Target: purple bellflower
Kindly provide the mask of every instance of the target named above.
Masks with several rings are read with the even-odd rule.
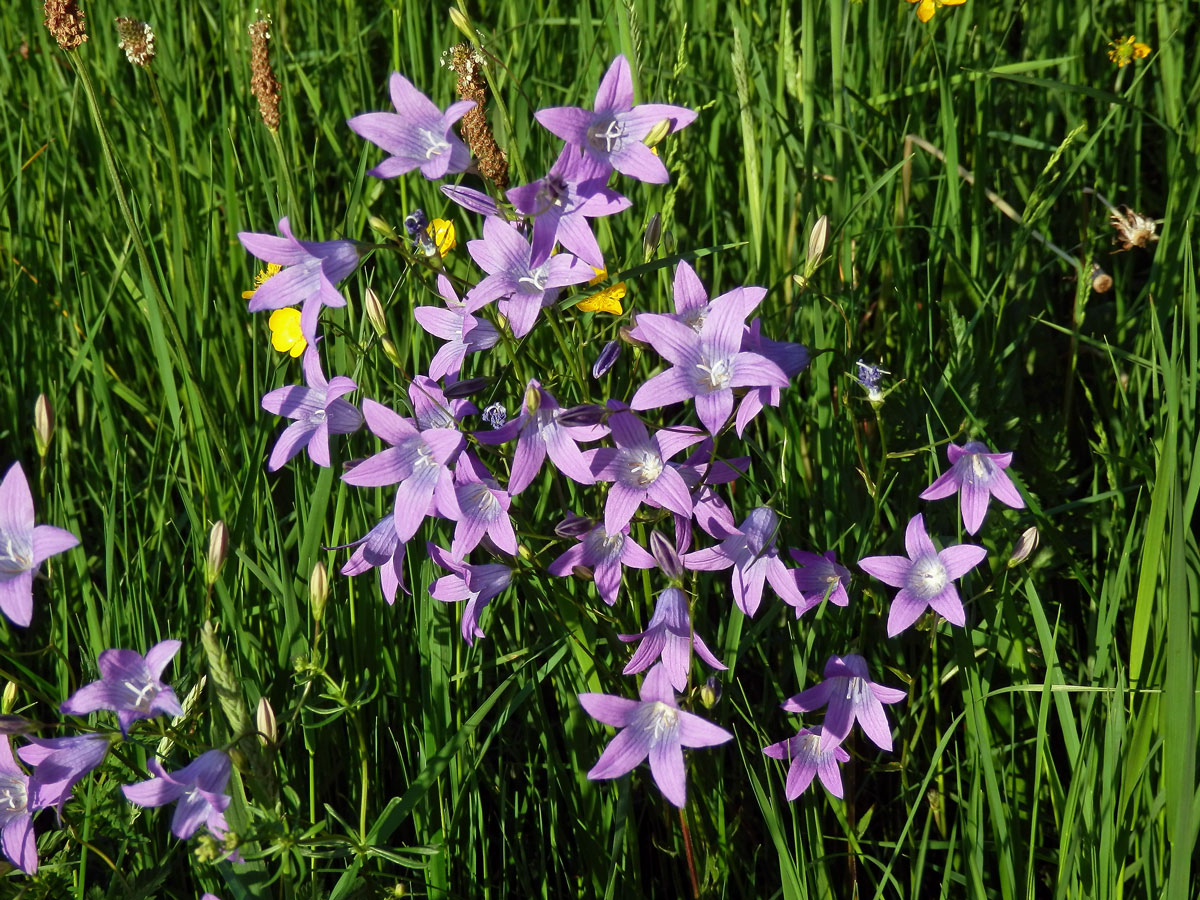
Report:
[[[418,430],[423,432],[435,428],[456,428],[465,416],[479,413],[478,409],[470,400],[463,398],[448,399],[440,386],[432,379],[423,375],[416,375],[409,386],[408,392]],[[448,386],[457,382],[451,381]]]
[[[282,217],[277,224],[283,237],[263,233],[241,232],[237,236],[246,250],[262,261],[283,266],[283,270],[270,277],[254,291],[248,306],[250,313],[301,305],[301,330],[310,347],[316,343],[316,330],[321,306],[344,307],[347,303],[336,286],[357,268],[360,257],[358,245],[349,239],[321,242],[299,241],[291,232],[288,217]]]
[[[0,746],[0,848],[13,865],[29,876],[37,871],[38,859],[30,806],[30,779],[17,764],[13,756],[10,737],[5,735]]]
[[[577,442],[597,440],[609,432],[606,425],[565,426],[556,421],[563,411],[553,397],[535,380],[531,380],[526,388],[521,414],[489,432],[479,432],[474,435],[482,443],[495,446],[517,438],[517,446],[513,458],[508,488],[510,495],[515,496],[525,489],[539,472],[547,455],[559,471],[580,484],[593,484],[595,479]]]
[[[588,281],[593,275],[592,269],[572,254],[561,253],[535,264],[532,259],[532,248],[510,224],[497,217],[490,217],[484,220],[483,239],[468,241],[468,251],[477,264],[488,273],[466,296],[465,303],[474,311],[493,299],[500,299],[500,311],[507,319],[514,336],[520,338],[530,331],[541,309],[553,303],[561,287]]]
[[[463,559],[486,535],[498,549],[511,555],[516,555],[518,546],[509,511],[511,501],[508,491],[501,489],[482,462],[469,450],[461,456],[454,474],[457,509],[456,527],[450,553],[454,558]]]
[[[731,740],[733,736],[730,732],[678,707],[670,678],[661,663],[653,667],[642,682],[639,701],[606,694],[586,693],[578,695],[580,704],[589,715],[601,722],[621,729],[586,776],[591,780],[615,778],[628,773],[648,757],[653,778],[665,797],[677,807],[682,807],[686,799],[686,775],[682,749],[715,746]]]
[[[225,792],[231,772],[231,761],[223,751],[213,749],[202,754],[182,769],[168,774],[156,760],[150,760],[146,766],[153,776],[151,779],[122,787],[122,791],[129,802],[145,807],[155,807],[178,801],[170,831],[181,840],[189,839],[203,824],[216,838],[222,838],[228,829],[224,813],[231,799]]]
[[[297,420],[285,428],[271,452],[267,468],[275,472],[306,447],[313,462],[322,467],[330,467],[329,434],[350,434],[363,425],[363,416],[355,407],[340,397],[358,388],[352,380],[344,376],[335,376],[327,381],[322,371],[318,352],[311,342],[303,357],[303,367],[308,387],[293,385],[271,391],[262,398],[262,407],[270,413]]]
[[[699,635],[693,630],[686,597],[680,589],[671,587],[664,590],[659,595],[655,610],[645,631],[639,634],[618,635],[623,642],[642,641],[622,673],[627,675],[642,671],[661,658],[662,667],[675,690],[684,691],[691,665],[691,651],[694,647],[696,654],[708,665],[718,670],[726,670],[727,666],[714,656]]]
[[[532,261],[538,263],[548,259],[556,241],[591,266],[604,269],[603,255],[586,219],[616,214],[630,207],[630,201],[605,185],[612,168],[567,145],[546,176],[530,184],[511,189],[505,194],[517,210],[533,220]]]
[[[470,153],[466,146],[452,131],[452,126],[476,105],[474,101],[464,100],[452,103],[443,114],[435,104],[402,75],[393,72],[389,81],[389,91],[396,113],[378,112],[361,114],[346,121],[355,133],[386,151],[390,156],[366,174],[380,178],[393,178],[419,167],[426,179],[435,180],[447,175],[465,171],[470,163]]]
[[[436,510],[456,511],[450,466],[465,444],[462,434],[453,428],[432,428],[419,432],[412,422],[372,399],[364,400],[364,414],[370,430],[392,446],[359,463],[342,475],[343,481],[356,486],[380,487],[399,483],[395,504],[395,529],[400,542],[407,542],[416,532],[436,501]]]
[[[550,574],[558,576],[570,575],[576,566],[586,566],[592,569],[595,584],[603,601],[610,606],[615,604],[621,585],[623,565],[645,570],[656,566],[654,557],[629,536],[628,526],[615,533],[608,533],[603,524],[597,524],[580,537],[580,541],[551,562],[547,569]]]
[[[839,745],[823,749],[820,733],[814,729],[802,728],[795,736],[763,748],[763,752],[770,757],[790,762],[785,787],[785,796],[788,801],[794,801],[807,789],[815,776],[819,776],[822,784],[830,794],[839,799],[843,798],[843,787],[839,765],[850,760],[850,754]]]
[[[870,681],[866,662],[860,655],[848,654],[844,657],[833,656],[826,662],[823,682],[790,698],[781,705],[788,712],[809,712],[828,705],[821,732],[821,750],[829,750],[844,741],[854,722],[858,721],[867,737],[881,749],[891,752],[893,740],[882,704],[894,704],[906,698],[906,691],[883,686]]]
[[[999,501],[1012,508],[1021,509],[1025,507],[1025,503],[1008,476],[1003,470],[1011,464],[1012,452],[990,453],[985,445],[979,442],[968,442],[962,447],[950,443],[947,448],[947,456],[952,466],[919,495],[921,499],[930,500],[945,498],[960,491],[960,508],[965,529],[970,534],[975,535],[981,526],[986,513],[990,496],[995,496]]]
[[[647,410],[672,404],[694,397],[699,418],[709,432],[715,436],[733,412],[733,388],[786,387],[789,379],[778,365],[761,354],[741,350],[745,319],[759,301],[751,291],[743,290],[741,294],[729,293],[721,303],[713,302],[698,332],[668,315],[642,314],[637,320],[639,330],[659,354],[673,364],[670,368],[653,376],[635,392],[630,405],[636,410]]]
[[[607,420],[617,447],[588,451],[591,470],[597,481],[613,482],[606,503],[604,525],[609,534],[617,533],[627,526],[642,503],[690,517],[692,513],[691,495],[685,480],[667,461],[679,451],[703,439],[703,433],[691,427],[664,428],[651,436],[639,418],[617,401],[609,401],[609,409],[617,410]]]
[[[98,710],[116,711],[124,738],[134,721],[166,713],[179,717],[184,713],[174,690],[160,679],[162,672],[181,647],[179,640],[165,640],[151,647],[144,656],[132,650],[110,649],[103,651],[97,658],[101,679],[82,687],[60,705],[60,711],[66,714],[83,716]]]
[[[869,557],[859,561],[860,568],[889,586],[901,588],[892,602],[887,625],[888,637],[895,636],[909,627],[930,607],[952,624],[961,627],[965,625],[965,611],[953,582],[980,563],[986,557],[986,549],[968,544],[951,546],[939,552],[933,544],[925,528],[922,514],[917,514],[908,523],[905,538],[907,556],[885,556]]]
[[[35,525],[33,500],[21,463],[13,463],[0,483],[0,611],[15,624],[23,627],[29,625],[32,617],[34,574],[44,560],[79,544],[79,538],[64,529],[47,525]]]
[[[537,111],[534,117],[542,126],[571,145],[582,149],[590,159],[630,177],[649,183],[663,184],[669,182],[669,175],[661,160],[642,142],[660,121],[670,120],[669,134],[691,124],[697,112],[678,106],[658,104],[633,105],[634,92],[629,61],[621,54],[613,62],[601,80],[594,102],[594,112],[575,107],[548,108]]]
[[[676,268],[673,280],[672,290],[675,313],[660,314],[687,326],[699,334],[709,313],[715,305],[733,303],[738,310],[744,310],[747,317],[766,295],[766,290],[759,287],[740,287],[710,300],[706,289],[692,266],[687,261],[681,261]],[[631,338],[648,343],[652,340],[636,322],[628,333]]]
[[[793,573],[784,565],[775,546],[775,533],[778,521],[775,513],[769,507],[757,507],[749,513],[738,531],[723,540],[719,546],[693,551],[684,557],[685,564],[689,569],[711,571],[733,567],[733,591],[737,606],[748,616],[754,616],[760,603],[765,581],[789,605],[802,606],[805,599],[796,584]]]
[[[400,540],[396,532],[394,514],[384,517],[367,535],[356,542],[357,547],[340,571],[342,575],[353,576],[358,575],[372,568],[378,568],[381,589],[389,605],[394,604],[398,587],[410,593],[404,583],[403,565],[407,545]]]
[[[447,342],[440,347],[429,364],[429,377],[439,380],[448,373],[456,377],[460,374],[466,354],[489,349],[497,343],[500,337],[494,325],[485,319],[472,315],[487,302],[475,300],[469,305],[459,300],[447,278],[438,274],[438,291],[446,301],[447,307],[423,306],[414,308],[413,315],[426,332]]]
[[[793,559],[803,567],[794,571],[795,584],[804,596],[804,605],[795,607],[797,618],[818,605],[827,597],[832,604],[845,608],[849,602],[847,587],[850,583],[851,571],[836,562],[834,551],[828,551],[823,555],[793,549],[789,551]]]
[[[29,785],[29,806],[32,811],[53,807],[61,820],[61,811],[75,784],[99,765],[107,754],[110,744],[108,738],[102,734],[91,733],[76,736],[48,739],[29,737],[30,744],[18,748],[17,754],[22,761],[34,768]]]
[[[471,565],[455,558],[431,542],[427,546],[430,556],[437,564],[452,573],[437,579],[429,589],[429,593],[438,601],[450,603],[465,602],[460,632],[467,644],[473,644],[476,637],[483,637],[484,633],[479,625],[482,613],[492,599],[504,591],[511,584],[512,570],[503,564],[483,564]]]

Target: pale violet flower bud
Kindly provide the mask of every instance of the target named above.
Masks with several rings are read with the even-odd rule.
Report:
[[[593,378],[599,379],[610,370],[615,363],[620,353],[620,344],[615,341],[610,341],[605,346],[596,359],[593,366],[592,371]]]
[[[1026,561],[1039,544],[1040,535],[1037,526],[1030,526],[1020,536],[1014,546],[1012,554],[1006,564],[1010,569]]]

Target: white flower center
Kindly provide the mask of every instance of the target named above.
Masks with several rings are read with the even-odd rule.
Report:
[[[708,308],[707,304],[706,306],[690,309],[683,313],[683,322],[691,328],[695,333],[700,333],[706,319]]]
[[[659,454],[649,449],[621,449],[626,477],[625,482],[631,486],[644,488],[656,481],[663,469],[663,460]]]
[[[610,153],[621,148],[625,134],[625,129],[622,124],[615,119],[610,117],[597,122],[588,132],[587,139],[590,146],[599,151]]]
[[[650,733],[652,741],[658,743],[670,736],[678,729],[678,710],[662,701],[654,701],[650,707],[647,714],[646,731]]]
[[[440,155],[450,149],[450,145],[445,140],[426,129],[417,129],[424,140],[426,145],[425,158],[428,160]]]
[[[319,425],[325,422],[327,414],[325,409],[318,409],[309,414],[308,421],[311,424]]]
[[[0,576],[16,576],[32,568],[32,551],[31,542],[18,535],[4,535],[3,540],[0,544]]]
[[[13,775],[0,775],[0,818],[6,819],[25,810],[27,803],[27,789],[25,781],[21,777]]]
[[[521,292],[527,294],[544,293],[546,289],[547,277],[545,266],[541,266],[518,279],[517,284],[521,287]]]
[[[489,520],[495,518],[500,509],[499,501],[489,488],[482,483],[464,485],[462,497],[464,504],[473,508],[478,518]]]
[[[947,572],[945,567],[936,555],[922,556],[913,562],[909,571],[906,587],[921,600],[927,601],[941,593],[949,583]]]
[[[149,712],[150,703],[157,694],[158,690],[154,684],[148,682],[140,686],[132,682],[127,681],[122,685],[126,688],[133,694],[133,707],[140,712]]]
[[[413,472],[420,470],[439,466],[433,455],[432,451],[424,441],[418,438],[419,443],[416,451],[417,457],[413,464]]]
[[[701,380],[702,385],[713,391],[721,390],[729,387],[733,373],[728,359],[714,360],[710,365],[706,359],[696,367],[706,375]]]
[[[985,485],[992,479],[994,470],[994,463],[989,459],[981,454],[969,454],[969,464],[967,470],[967,481],[972,484]]]

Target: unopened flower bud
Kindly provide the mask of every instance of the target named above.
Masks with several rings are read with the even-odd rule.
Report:
[[[274,711],[267,697],[263,695],[259,700],[256,712],[256,727],[259,734],[260,742],[265,745],[274,744],[277,740],[277,723]]]
[[[384,237],[394,241],[399,241],[399,237],[392,227],[383,219],[377,216],[370,216],[367,221],[372,230]]]
[[[533,561],[534,555],[525,544],[518,544],[518,551],[517,555],[523,560],[528,561]]]
[[[0,713],[6,715],[10,714],[15,705],[18,688],[16,682],[8,681],[0,697]]]
[[[443,392],[446,399],[459,399],[471,396],[487,388],[492,383],[492,379],[485,377],[480,377],[463,380],[446,386]]]
[[[664,254],[671,257],[675,254],[677,247],[676,239],[672,230],[668,229],[663,232],[663,246]]]
[[[380,345],[386,357],[398,368],[404,368],[395,344],[390,338],[385,336],[381,338]]]
[[[683,564],[675,547],[668,538],[658,531],[653,531],[650,538],[650,550],[660,570],[670,579],[677,579],[683,574]]]
[[[466,36],[468,40],[474,41],[477,37],[472,29],[469,21],[463,13],[455,7],[451,6],[448,11],[450,19],[456,28]]]
[[[671,127],[671,119],[665,117],[650,129],[643,141],[646,146],[652,148],[662,141],[670,131]]]
[[[593,581],[593,574],[591,569],[582,565],[577,565],[572,567],[571,571],[574,576],[582,580],[589,581]]]
[[[594,524],[593,520],[587,517],[580,516],[570,512],[566,517],[557,524],[554,529],[556,535],[565,539],[580,537],[590,531]]]
[[[319,623],[322,619],[328,597],[329,587],[327,570],[323,562],[318,561],[312,571],[309,587],[309,596],[312,616],[315,622]]]
[[[212,525],[206,559],[206,586],[211,587],[216,582],[227,555],[229,539],[228,529],[223,521],[219,520]]]
[[[570,408],[561,412],[557,417],[558,424],[567,427],[585,427],[597,425],[604,421],[607,414],[605,408],[592,404],[582,404]]]
[[[643,240],[643,249],[645,259],[649,260],[653,255],[658,245],[661,236],[662,228],[662,223],[661,214],[657,212],[650,218],[645,230]]]
[[[721,699],[722,693],[722,686],[715,676],[710,676],[700,688],[700,697],[701,701],[706,708],[711,709]]]
[[[49,401],[44,393],[38,395],[34,410],[34,423],[35,441],[39,457],[44,458],[47,454],[54,430],[54,421],[53,412]]]
[[[818,265],[827,245],[828,235],[828,215],[822,215],[814,225],[810,232],[808,243],[805,269],[807,275],[811,275]]]
[[[650,345],[631,336],[629,326],[621,326],[618,330],[618,334],[622,341],[643,350],[650,349]],[[634,319],[636,324],[636,315]]]
[[[383,307],[378,296],[372,289],[368,288],[365,294],[364,306],[368,320],[378,335],[383,338],[387,333],[387,323]]]
[[[527,412],[531,414],[537,412],[540,407],[541,399],[541,391],[537,386],[530,384],[527,388],[524,395],[524,406]]]
[[[620,350],[620,346],[618,342],[614,341],[608,341],[596,359],[592,368],[592,372],[593,378],[599,379],[611,369],[619,356]]]
[[[1015,567],[1025,561],[1038,546],[1040,535],[1036,526],[1030,526],[1020,536],[1014,546],[1012,554],[1007,563],[1008,568]]]

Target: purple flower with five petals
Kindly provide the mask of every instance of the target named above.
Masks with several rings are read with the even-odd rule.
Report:
[[[493,299],[499,299],[500,312],[505,315],[515,337],[522,337],[530,331],[541,309],[553,303],[561,287],[588,281],[593,275],[592,269],[571,254],[561,253],[537,264],[533,263],[531,246],[511,225],[496,217],[488,217],[483,226],[484,239],[468,241],[468,251],[477,264],[489,274],[466,294],[465,303],[474,311]]]
[[[829,750],[843,741],[849,733],[854,721],[858,721],[867,737],[881,749],[888,751],[892,750],[892,739],[883,704],[894,704],[906,698],[906,691],[880,685],[871,681],[865,660],[860,655],[848,654],[844,657],[833,656],[826,662],[823,682],[790,698],[781,705],[788,712],[809,712],[827,705],[826,713],[821,730],[821,750]]]
[[[751,511],[736,532],[723,540],[719,546],[698,550],[685,555],[684,564],[689,569],[711,571],[733,567],[733,590],[736,604],[747,616],[754,616],[760,603],[764,584],[768,582],[778,595],[791,606],[804,605],[804,598],[796,584],[793,574],[783,563],[775,546],[775,536],[778,520],[776,515],[769,507],[758,507]]]
[[[504,591],[511,584],[512,571],[508,566],[493,563],[472,565],[456,558],[430,542],[426,547],[434,562],[451,573],[436,580],[429,588],[430,595],[441,602],[454,603],[465,601],[461,626],[462,637],[469,644],[473,644],[475,638],[485,636],[479,624],[482,613],[492,599]]]
[[[452,126],[476,105],[474,101],[464,100],[451,104],[444,113],[400,73],[392,73],[389,82],[389,91],[396,113],[378,112],[362,114],[348,120],[347,124],[355,133],[386,151],[390,156],[366,174],[381,178],[393,178],[419,167],[429,181],[465,171],[471,160],[468,148],[452,131]]]
[[[453,557],[463,559],[486,535],[498,549],[513,556],[519,550],[509,511],[511,503],[509,492],[502,490],[480,460],[468,451],[461,456],[454,473],[457,508],[456,525],[451,551]]]
[[[0,848],[13,865],[29,876],[36,872],[38,864],[37,850],[32,823],[32,810],[30,806],[30,779],[15,762],[9,736],[5,735],[0,746]]]
[[[23,627],[29,625],[32,617],[33,594],[32,589],[34,574],[45,559],[79,545],[79,539],[68,531],[54,526],[35,525],[33,501],[26,477],[20,463],[13,463],[0,483],[0,611],[15,624]]]
[[[611,535],[626,527],[642,503],[690,517],[692,513],[691,495],[684,478],[666,462],[681,450],[703,439],[703,433],[691,427],[664,428],[651,436],[642,422],[620,402],[609,400],[608,407],[617,411],[609,417],[608,423],[617,448],[601,448],[588,452],[591,470],[597,481],[613,482],[606,501],[604,526]]]
[[[122,791],[128,801],[144,807],[155,807],[178,801],[170,831],[181,840],[189,839],[203,824],[216,838],[222,838],[228,829],[224,813],[232,798],[224,793],[231,773],[231,761],[223,751],[213,749],[202,754],[182,769],[168,774],[156,760],[150,760],[146,766],[154,778],[122,787]]]
[[[458,377],[466,354],[489,349],[497,343],[500,336],[492,322],[472,315],[487,302],[475,300],[469,305],[459,300],[447,278],[438,274],[438,291],[446,301],[447,307],[423,306],[414,308],[413,315],[426,332],[447,342],[440,347],[429,364],[429,377],[439,380],[448,373]]]
[[[110,649],[103,651],[97,658],[101,679],[82,687],[60,705],[60,712],[71,715],[85,715],[98,710],[116,711],[122,735],[127,737],[129,728],[134,721],[167,713],[173,716],[182,716],[183,710],[173,689],[161,680],[162,672],[181,647],[179,640],[167,640],[154,645],[144,656],[132,650]]]
[[[887,624],[888,637],[895,636],[910,626],[930,607],[952,624],[960,627],[965,625],[965,611],[953,582],[980,563],[986,557],[986,549],[968,544],[951,546],[939,552],[933,544],[925,528],[922,514],[917,514],[908,523],[905,538],[907,556],[881,556],[864,558],[858,562],[861,569],[892,587],[900,588],[892,603]]]
[[[358,244],[348,240],[321,242],[299,241],[291,232],[288,217],[282,217],[277,224],[283,237],[262,233],[240,232],[238,236],[246,250],[262,261],[283,266],[283,270],[272,276],[254,291],[247,308],[251,312],[277,309],[301,304],[301,330],[310,346],[316,344],[316,329],[321,306],[342,307],[347,303],[336,286],[356,269],[360,258]]]
[[[556,241],[590,265],[601,269],[605,267],[603,256],[587,219],[617,214],[632,205],[629,200],[605,185],[612,168],[581,153],[575,147],[567,145],[546,176],[530,184],[510,189],[506,195],[517,210],[533,220],[532,261],[539,263],[548,259]]]
[[[979,442],[968,442],[962,447],[950,443],[947,448],[947,455],[952,467],[940,476],[918,496],[926,500],[941,499],[961,491],[960,502],[961,514],[966,531],[973,535],[977,533],[984,519],[990,497],[995,496],[999,501],[1012,508],[1021,509],[1025,507],[1025,502],[1004,470],[1011,464],[1012,452],[990,453],[985,445]]]
[[[639,701],[606,694],[586,693],[578,695],[580,704],[591,716],[601,722],[621,729],[587,774],[589,780],[616,778],[628,773],[648,757],[653,778],[665,797],[677,807],[682,807],[686,799],[686,775],[682,749],[716,746],[732,739],[731,733],[694,714],[679,710],[669,676],[661,663],[653,667],[642,682]]]
[[[285,428],[271,452],[267,468],[275,472],[306,447],[313,462],[322,467],[330,467],[329,434],[351,434],[363,425],[363,417],[355,407],[340,397],[356,389],[357,385],[347,377],[338,375],[326,381],[315,346],[309,345],[303,359],[303,368],[308,387],[293,385],[271,391],[262,398],[262,407],[269,412],[296,420]]]
[[[641,569],[650,569],[657,566],[653,556],[630,537],[628,525],[616,533],[606,532],[604,524],[597,524],[580,537],[580,541],[551,562],[547,569],[550,574],[558,576],[569,575],[576,566],[592,567],[594,582],[604,602],[610,606],[615,604],[621,584],[623,565]]]
[[[548,130],[574,147],[579,147],[591,159],[635,179],[650,183],[662,184],[669,182],[669,176],[662,162],[643,141],[660,121],[669,120],[669,134],[690,125],[697,113],[684,107],[662,104],[633,105],[633,86],[630,65],[625,56],[618,55],[603,77],[596,94],[593,112],[577,107],[544,108],[535,113],[535,119]]]
[[[828,551],[823,555],[793,549],[789,551],[793,559],[801,565],[801,569],[794,570],[794,577],[797,586],[804,596],[805,603],[795,608],[797,619],[804,613],[818,605],[827,597],[832,604],[845,608],[849,602],[847,587],[850,582],[851,574],[849,570],[837,563],[834,551]]]
[[[110,744],[108,738],[102,734],[91,733],[82,735],[48,739],[29,737],[30,744],[20,747],[17,752],[22,761],[34,768],[29,784],[29,806],[32,811],[54,807],[61,823],[61,811],[75,784],[99,765],[107,754]]]
[[[687,261],[681,261],[676,268],[673,280],[672,291],[675,312],[661,315],[686,325],[699,335],[709,313],[715,305],[733,304],[747,315],[760,303],[767,291],[760,287],[740,287],[710,300],[706,289],[692,266]],[[628,333],[631,338],[649,343],[651,339],[636,322]]]
[[[785,788],[785,796],[788,801],[793,801],[806,790],[815,776],[819,776],[822,784],[830,794],[839,799],[843,798],[843,786],[838,764],[850,761],[850,754],[839,745],[822,750],[820,732],[803,727],[795,736],[763,748],[763,752],[770,757],[790,762]]]
[[[565,426],[556,421],[563,411],[553,397],[535,380],[531,380],[526,388],[521,413],[492,431],[475,433],[475,437],[483,444],[498,445],[516,438],[518,443],[513,458],[508,486],[509,496],[515,496],[525,489],[539,472],[547,455],[557,469],[578,483],[593,484],[595,480],[582,451],[576,442],[598,440],[609,432],[605,425]]]
[[[403,565],[407,546],[396,533],[394,514],[386,516],[364,537],[355,542],[357,547],[340,571],[342,575],[355,576],[373,568],[378,568],[381,589],[389,605],[394,604],[398,587],[410,593],[404,583]]]
[[[654,612],[645,631],[638,634],[620,634],[619,638],[624,642],[641,641],[622,673],[627,675],[642,671],[661,658],[662,666],[672,686],[678,691],[683,691],[687,684],[692,648],[703,661],[717,670],[726,670],[727,666],[714,656],[699,635],[693,630],[686,597],[679,588],[667,588],[660,593]]]

